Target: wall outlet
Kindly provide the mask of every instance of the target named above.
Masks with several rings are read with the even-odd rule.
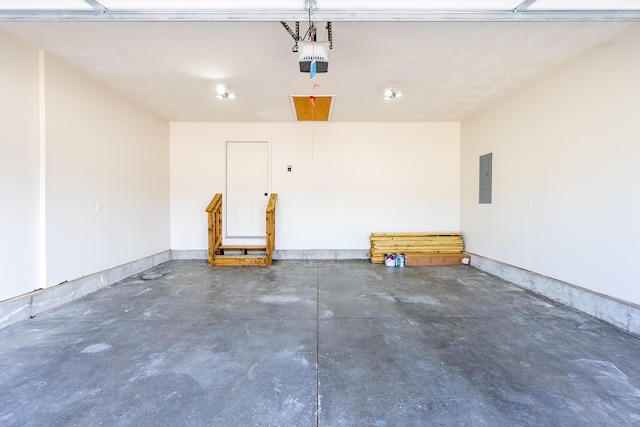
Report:
[[[103,210],[102,203],[103,202],[96,202],[95,208],[97,212],[101,212]]]

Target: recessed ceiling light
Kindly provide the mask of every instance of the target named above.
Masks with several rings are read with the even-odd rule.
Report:
[[[395,98],[400,97],[404,94],[400,91],[396,91],[394,86],[389,86],[391,87],[386,88],[383,95],[383,99],[391,99]]]
[[[235,94],[233,93],[229,93],[226,87],[222,85],[218,85],[216,88],[216,92],[215,96],[218,98],[225,99],[231,99],[235,98]]]

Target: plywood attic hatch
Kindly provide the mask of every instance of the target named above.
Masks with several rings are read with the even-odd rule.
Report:
[[[290,97],[295,115],[296,121],[329,121],[331,114],[333,96],[316,96],[312,97],[308,95],[304,96],[297,96],[291,95]]]

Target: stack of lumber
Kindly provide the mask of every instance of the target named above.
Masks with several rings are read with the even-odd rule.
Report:
[[[368,255],[372,263],[384,263],[384,254],[389,253],[403,253],[406,257],[406,265],[428,265],[457,264],[462,263],[464,245],[461,233],[439,232],[414,232],[410,233],[371,233],[371,248]]]

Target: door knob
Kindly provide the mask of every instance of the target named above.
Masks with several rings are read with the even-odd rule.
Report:
[[[264,196],[267,196],[268,194],[269,193],[264,193]]]

